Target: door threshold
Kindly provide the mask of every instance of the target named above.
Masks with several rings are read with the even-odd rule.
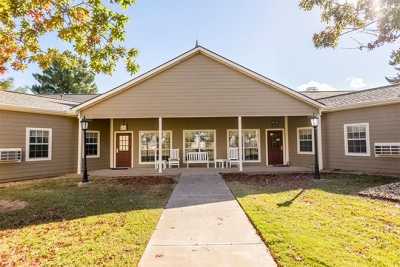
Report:
[[[128,167],[118,167],[114,168],[111,168],[111,170],[125,170],[130,168]]]

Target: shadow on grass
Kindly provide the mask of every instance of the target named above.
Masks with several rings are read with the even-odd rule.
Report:
[[[300,189],[302,190],[298,193],[291,199],[287,201],[280,203],[277,204],[278,207],[287,207],[293,204],[293,202],[305,192],[305,189]]]
[[[155,209],[164,208],[174,186],[174,180],[170,177],[160,181],[158,176],[156,182],[152,182],[150,177],[139,177],[142,179],[132,178],[94,178],[91,184],[85,187],[78,187],[79,178],[46,179],[46,180],[18,183],[8,186],[4,185],[0,186],[0,199],[5,200],[18,200],[27,202],[28,206],[24,209],[0,213],[0,230],[16,229],[31,225],[36,225],[62,221],[66,221],[91,216],[127,212],[136,210]]]
[[[268,193],[270,194],[301,190],[292,197],[286,201],[276,204],[280,207],[288,207],[307,190],[315,189],[331,193],[343,195],[358,195],[359,192],[372,187],[395,182],[399,182],[400,178],[396,177],[347,174],[323,174],[320,180],[314,180],[311,174],[282,174],[278,175],[254,174],[224,174],[223,176],[226,182],[236,182],[246,184],[250,186],[246,191],[237,190],[237,197],[243,197],[247,195],[251,195]]]

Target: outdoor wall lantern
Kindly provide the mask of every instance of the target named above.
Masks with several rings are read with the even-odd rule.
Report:
[[[314,178],[316,179],[320,179],[319,163],[318,154],[318,135],[317,135],[319,123],[320,123],[319,118],[320,117],[316,114],[313,114],[313,115],[310,119],[312,127],[313,127],[314,143]]]

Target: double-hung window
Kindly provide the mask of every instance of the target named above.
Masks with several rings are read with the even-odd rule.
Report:
[[[246,162],[260,162],[260,133],[259,129],[242,129],[242,142],[243,160]],[[228,152],[229,154],[229,148],[238,148],[238,130],[234,129],[229,129],[227,132],[227,136]]]
[[[184,162],[186,162],[186,153],[191,152],[208,152],[208,158],[211,162],[215,159],[216,155],[216,130],[183,130],[184,154]]]
[[[344,124],[344,132],[345,154],[347,156],[370,156],[369,132],[369,123],[355,123],[353,124]]]
[[[51,160],[52,154],[52,129],[48,128],[26,128],[26,161],[32,161]]]
[[[313,128],[311,127],[299,127],[301,128],[297,128],[297,153],[300,154],[314,154],[314,141]]]
[[[88,130],[86,134],[86,143],[85,149],[86,147],[86,153],[88,158],[99,158],[100,156],[100,133],[101,132],[97,131]]]
[[[139,142],[140,146],[139,151],[139,163],[141,164],[154,163],[157,158],[158,161],[158,131],[139,131]],[[168,160],[170,153],[170,149],[172,149],[172,131],[162,131],[162,160]]]

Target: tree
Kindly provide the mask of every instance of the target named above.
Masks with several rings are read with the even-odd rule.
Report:
[[[75,66],[65,67],[58,61],[54,61],[50,66],[41,73],[34,73],[33,76],[40,84],[32,86],[31,91],[36,94],[93,94],[97,92],[97,85],[94,83],[95,75],[87,66],[85,62],[81,61],[79,65]]]
[[[366,49],[371,50],[390,43],[396,43],[400,38],[400,0],[300,0],[300,7],[306,11],[310,11],[315,8],[320,8],[321,12],[321,21],[325,24],[325,28],[321,32],[313,34],[313,42],[317,48],[337,47],[340,39],[344,36],[350,35],[357,43],[356,48],[362,50]],[[394,66],[400,65],[400,46],[391,52],[389,63]],[[389,79],[389,81],[400,81],[400,79]]]
[[[15,88],[14,87],[14,79],[12,78],[7,78],[5,79],[0,79],[0,91],[10,91],[22,93],[26,93],[31,89],[27,86],[22,86]]]
[[[63,66],[75,66],[79,64],[78,58],[87,60],[90,68],[93,72],[111,74],[115,69],[116,63],[124,58],[127,70],[131,73],[137,72],[138,66],[135,61],[137,50],[133,48],[129,49],[124,47],[122,43],[125,39],[125,26],[128,20],[126,15],[113,11],[117,8],[124,9],[134,4],[135,0],[110,0],[108,5],[112,8],[106,7],[101,0],[34,0],[30,1],[22,0],[0,0],[0,74],[11,68],[15,70],[23,70],[31,63],[37,63],[41,68],[47,69],[55,59]],[[51,35],[57,36],[57,40],[65,43],[67,48],[62,50],[55,47],[45,48],[38,41]]]
[[[4,79],[1,79],[0,82],[0,91],[8,91],[12,89],[13,87],[13,80],[14,82],[13,78],[8,78]]]

